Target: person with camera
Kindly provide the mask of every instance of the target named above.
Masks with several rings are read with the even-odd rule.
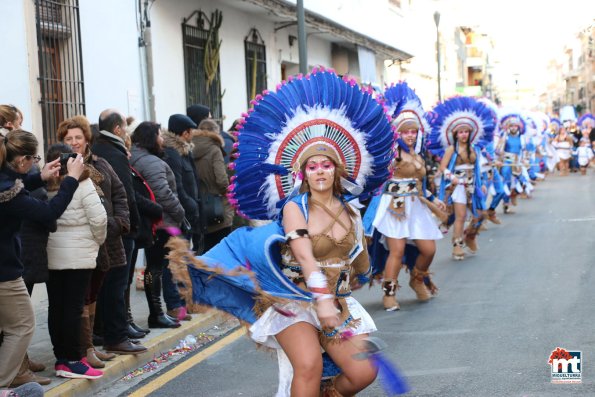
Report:
[[[57,221],[57,230],[49,235],[47,247],[49,276],[47,286],[49,304],[48,315],[48,327],[56,361],[55,368],[57,377],[95,379],[101,377],[103,373],[91,367],[86,358],[86,350],[82,344],[81,331],[81,320],[86,294],[96,262],[100,246],[104,243],[107,232],[107,215],[97,191],[90,177],[91,171],[87,166],[79,178],[79,186],[66,210]],[[67,164],[72,155],[82,159],[81,154],[73,153],[71,147],[61,143],[50,146],[46,155],[47,160],[60,159],[61,164]],[[64,178],[64,173],[60,172],[58,176],[51,178],[48,182],[48,196],[52,197],[57,193],[58,187]]]
[[[35,318],[30,297],[22,277],[23,273],[23,265],[20,259],[21,251],[18,234],[23,220],[35,221],[45,225],[55,222],[65,211],[79,185],[78,180],[84,169],[82,158],[70,159],[66,164],[66,171],[58,190],[51,200],[45,202],[31,197],[28,192],[42,186],[48,179],[57,174],[61,167],[58,159],[47,163],[40,173],[28,174],[29,170],[41,159],[37,154],[38,142],[34,135],[29,132],[17,129],[9,132],[0,139],[0,217],[2,221],[0,225],[0,327],[5,337],[0,347],[0,387],[5,387],[11,384],[18,372],[35,329]]]
[[[149,186],[155,197],[155,201],[162,207],[162,222],[157,228],[153,245],[145,250],[147,264],[145,269],[144,286],[150,312],[148,320],[149,328],[176,328],[180,326],[179,321],[164,314],[161,303],[162,277],[164,268],[168,262],[166,258],[168,251],[165,246],[169,238],[168,228],[180,228],[184,220],[185,212],[183,207],[178,198],[176,185],[175,176],[168,164],[162,160],[163,152],[163,138],[160,131],[160,125],[153,122],[143,122],[135,129],[132,139],[131,157],[130,162],[132,167],[140,173]]]

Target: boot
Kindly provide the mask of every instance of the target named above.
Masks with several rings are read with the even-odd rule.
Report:
[[[425,272],[421,271],[415,267],[410,272],[411,277],[409,284],[410,286],[415,292],[418,300],[423,301],[429,300],[432,296],[430,291],[426,285],[423,277],[429,276],[429,272],[425,271]]]
[[[101,351],[94,346],[93,338],[95,335],[91,334],[91,345],[87,344],[86,348],[93,347],[95,355],[99,360],[103,361],[107,361],[111,360],[117,356],[112,353],[106,353]],[[94,325],[96,308],[96,303],[94,302],[88,305],[89,317],[89,329],[92,330],[94,329]]]
[[[516,212],[512,210],[508,204],[504,204],[504,214],[513,214]]]
[[[130,301],[130,284],[129,284],[125,294],[125,302],[127,309],[127,321],[129,325],[129,328],[131,328],[137,332],[144,333],[145,335],[149,333],[150,329],[141,327],[136,324],[135,323],[132,315]]]
[[[515,206],[517,205],[517,194],[516,190],[512,192],[510,196],[510,200],[512,205]]]
[[[8,387],[13,388],[20,386],[26,383],[33,382],[38,383],[41,385],[46,385],[51,383],[51,379],[37,375],[28,369],[29,363],[28,356],[25,356],[22,361],[17,375],[13,380]]]
[[[454,260],[463,260],[464,258],[463,239],[460,237],[456,238],[453,238],[453,247],[452,256]]]
[[[396,299],[396,291],[399,287],[397,280],[393,279],[393,280],[384,281],[382,288],[384,292],[383,301],[383,305],[386,311],[395,311],[400,310],[400,306]]]
[[[34,361],[29,358],[28,354],[25,355],[25,360],[27,360],[28,364],[28,369],[32,371],[33,372],[39,372],[44,371],[46,367],[41,363]]]
[[[495,209],[491,209],[490,207],[487,212],[488,218],[492,223],[497,224],[501,224],[501,222],[497,217]]]
[[[148,322],[149,328],[176,328],[182,325],[178,322],[172,321],[168,316],[164,314],[161,304],[161,273],[156,273],[154,274],[146,269],[144,278],[145,286],[145,292],[149,307],[150,315],[149,313]]]
[[[167,315],[179,321],[190,321],[193,317],[187,313],[186,307],[182,306],[177,308],[170,310],[167,311]]]
[[[478,246],[477,242],[476,237],[481,226],[482,220],[472,219],[468,227],[464,232],[465,237],[464,241],[466,246],[471,254],[477,254]]]
[[[96,369],[99,368],[103,368],[105,367],[105,363],[97,357],[96,353],[94,348],[88,348],[86,351],[86,355],[85,357],[89,366]]]

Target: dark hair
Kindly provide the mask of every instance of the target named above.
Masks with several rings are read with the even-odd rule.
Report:
[[[467,160],[471,162],[471,151],[472,153],[471,144],[471,132],[470,130],[466,148],[467,156]],[[458,132],[454,132],[453,135],[453,145],[455,149],[455,152],[459,151],[458,150],[458,143],[459,145],[458,136]]]
[[[32,133],[20,129],[18,130],[13,130],[8,132],[5,137],[0,137],[0,168],[4,167],[5,164],[13,161],[15,157],[22,155],[33,155],[37,154],[38,142],[36,138]]]
[[[154,122],[148,121],[140,123],[133,133],[131,139],[132,143],[141,148],[145,149],[150,153],[159,156],[161,155],[161,150],[157,142],[160,132],[161,125]]]
[[[114,111],[108,114],[103,118],[99,117],[98,126],[99,130],[107,131],[113,133],[116,127],[124,124],[125,120],[119,113]]]
[[[50,162],[60,157],[60,153],[73,153],[72,148],[68,145],[61,143],[57,143],[50,146],[47,151],[46,156],[46,162]],[[64,175],[67,173],[67,169],[63,166],[60,170],[60,175]]]
[[[240,123],[242,119],[236,119],[232,124],[229,129],[228,131],[237,131],[237,127]]]

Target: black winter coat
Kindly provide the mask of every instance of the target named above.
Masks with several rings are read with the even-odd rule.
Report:
[[[105,135],[102,130],[92,147],[92,153],[105,159],[110,165],[124,186],[126,193],[128,206],[130,217],[130,232],[126,237],[134,238],[137,232],[139,221],[139,215],[136,203],[132,181],[132,175],[126,149],[120,141],[115,141],[112,137]]]
[[[193,144],[184,142],[178,135],[171,132],[166,132],[163,134],[164,140],[164,156],[163,160],[169,165],[175,176],[178,198],[184,209],[186,218],[190,223],[194,231],[199,231],[199,181],[192,154]]]
[[[107,215],[107,234],[105,242],[100,248],[97,260],[97,268],[103,271],[107,271],[112,268],[127,265],[125,252],[121,237],[129,233],[130,225],[130,217],[127,196],[125,188],[113,169],[108,162],[104,159],[93,154],[89,163],[101,174],[103,181],[98,185],[103,194],[101,199]]]
[[[72,199],[74,193],[78,186],[78,181],[71,177],[65,177],[56,196],[48,202],[44,202],[31,197],[28,190],[33,190],[43,186],[40,174],[26,175],[17,173],[6,166],[0,170],[0,226],[0,282],[16,280],[23,275],[23,265],[20,258],[22,250],[20,238],[18,234],[24,219],[40,223],[49,228],[63,213]]]
[[[135,192],[137,205],[140,217],[140,221],[137,235],[135,241],[136,248],[148,248],[152,246],[154,242],[153,224],[161,221],[163,210],[161,205],[151,199],[150,188],[144,179],[139,173],[132,169],[133,185]]]
[[[48,268],[47,245],[49,233],[57,231],[57,225],[56,220],[47,224],[41,224],[37,222],[28,220],[24,220],[21,226],[20,233],[21,245],[22,249],[21,254],[21,260],[24,267],[23,278],[26,284],[30,284],[43,283],[47,281],[49,274]],[[48,201],[47,191],[44,187],[40,187],[30,192],[30,196],[44,202]],[[38,173],[40,169],[34,167],[27,175]]]

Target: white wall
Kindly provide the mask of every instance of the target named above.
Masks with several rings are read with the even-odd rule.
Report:
[[[244,39],[252,27],[256,27],[265,42],[267,62],[267,83],[269,89],[274,89],[281,79],[281,63],[285,61],[299,63],[297,41],[293,46],[289,46],[288,34],[297,36],[295,28],[291,27],[274,32],[274,23],[261,16],[236,9],[219,2],[183,0],[175,3],[155,2],[151,14],[153,39],[153,54],[155,79],[156,112],[158,121],[166,125],[170,115],[176,113],[185,113],[186,106],[182,35],[181,23],[184,17],[188,17],[194,10],[200,9],[209,16],[216,8],[223,12],[223,21],[219,33],[222,42],[220,56],[221,90],[225,93],[222,99],[223,121],[224,128],[228,128],[234,120],[247,110],[246,81],[244,51]],[[309,65],[331,66],[331,44],[311,34],[308,38]]]
[[[38,125],[34,130],[32,112],[33,100],[30,86],[28,41],[26,21],[26,0],[18,1],[0,1],[0,14],[2,18],[0,25],[0,47],[2,51],[2,60],[0,64],[0,104],[13,104],[23,112],[24,118],[23,128],[34,132],[40,139],[42,136],[41,129]],[[37,82],[33,80],[32,84],[38,87]]]
[[[95,0],[80,0],[80,17],[86,108],[87,116],[92,123],[96,123],[100,112],[107,108],[115,108],[119,110],[125,115],[131,115],[138,119],[145,118],[142,102],[142,82],[141,78],[137,28],[135,23],[136,19],[135,0],[104,0],[100,2]]]

